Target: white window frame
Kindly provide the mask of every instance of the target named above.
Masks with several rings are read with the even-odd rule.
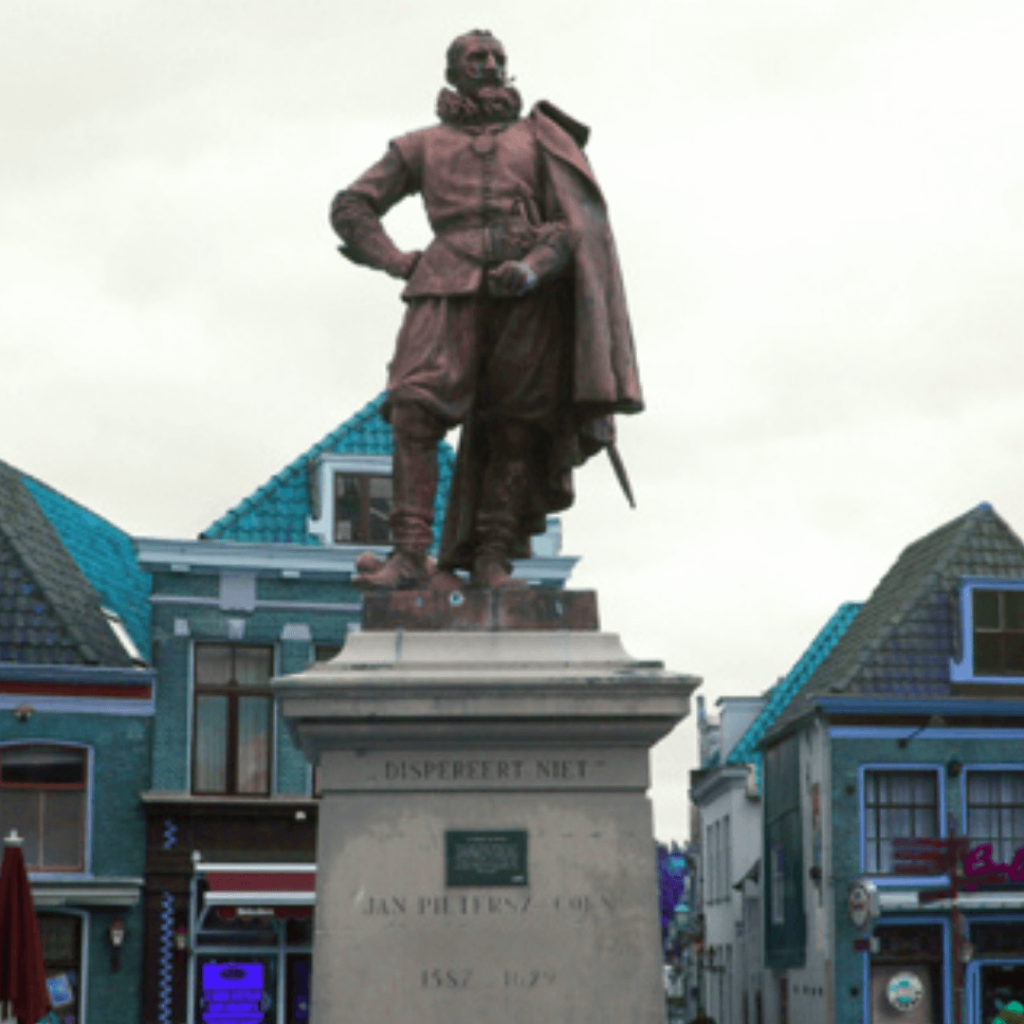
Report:
[[[706,827],[706,871],[705,876],[706,898],[709,904],[714,903],[716,894],[715,885],[714,859],[715,855],[714,834],[714,823],[710,822]]]
[[[726,814],[723,818],[723,878],[722,897],[723,901],[729,901],[731,894],[730,888],[731,882],[731,834],[730,815]]]
[[[950,678],[953,683],[982,683],[996,685],[1020,686],[1024,681],[1024,673],[1018,676],[993,676],[975,675],[974,668],[973,610],[973,594],[979,590],[1011,591],[1018,590],[1024,591],[1024,580],[989,577],[966,577],[961,580],[960,589],[960,617],[961,661],[950,659]]]
[[[391,455],[347,454],[325,453],[319,457],[316,466],[316,489],[319,507],[314,509],[315,514],[308,519],[308,533],[320,538],[322,545],[333,547],[347,546],[334,542],[334,479],[337,474],[348,474],[378,476],[393,476],[393,459]],[[385,552],[390,545],[369,545],[364,542],[352,542],[362,548],[380,547]]]

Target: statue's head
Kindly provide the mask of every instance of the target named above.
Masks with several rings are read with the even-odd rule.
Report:
[[[448,82],[465,96],[476,98],[495,88],[502,88],[506,83],[506,58],[503,46],[493,34],[486,30],[475,29],[457,37],[448,48],[446,77]]]

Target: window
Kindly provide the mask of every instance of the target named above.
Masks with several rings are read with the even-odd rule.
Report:
[[[709,824],[706,829],[706,843],[705,847],[706,857],[706,867],[704,880],[706,899],[708,903],[713,903],[715,899],[715,885],[714,862],[715,853],[714,836],[714,824]]]
[[[1024,771],[1004,771],[970,770],[967,776],[967,830],[971,847],[991,843],[993,862],[1011,864],[1018,850],[1024,847]]]
[[[783,924],[785,920],[785,860],[784,849],[781,845],[773,846],[771,860],[772,879],[771,896],[772,924]]]
[[[27,869],[37,871],[84,871],[86,786],[86,751],[81,748],[45,745],[19,745],[0,747],[0,834],[7,834],[13,827],[24,837],[23,851]]]
[[[938,791],[937,772],[930,770],[908,771],[866,771],[864,779],[864,817],[865,851],[864,870],[871,874],[894,874],[893,838],[935,837],[939,836]]]
[[[128,630],[120,616],[115,611],[102,606],[101,611],[109,626],[123,649],[137,666],[145,666],[147,663],[138,650]]]
[[[975,676],[1011,676],[1024,675],[1024,590],[979,589],[972,591],[972,609],[974,672]]]
[[[41,913],[37,915],[47,979],[47,985],[53,1010],[57,1019],[64,1024],[77,1024],[81,1013],[80,1000],[82,946],[81,941],[81,919],[77,916]]]
[[[195,648],[195,711],[193,792],[201,793],[269,795],[271,771],[272,698],[269,681],[273,673],[273,647],[202,643]]]
[[[336,472],[334,476],[334,543],[347,543],[389,544],[391,540],[390,515],[393,493],[393,484],[391,476]]]
[[[308,532],[326,545],[373,544],[386,545],[391,543],[390,516],[393,500],[393,459],[391,455],[383,455],[325,452],[307,466],[311,516],[308,522]]]
[[[708,828],[708,872],[706,882],[707,899],[709,903],[719,902],[723,898],[724,876],[722,819],[712,823]]]
[[[727,814],[723,819],[723,871],[721,896],[723,900],[728,900],[731,895],[730,891],[731,879],[731,847],[730,818]]]

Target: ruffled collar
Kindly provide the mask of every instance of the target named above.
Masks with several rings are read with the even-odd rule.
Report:
[[[518,91],[510,85],[488,91],[487,97],[473,98],[449,88],[443,88],[438,95],[436,109],[437,115],[443,123],[460,127],[468,127],[515,121],[519,118],[523,103]]]

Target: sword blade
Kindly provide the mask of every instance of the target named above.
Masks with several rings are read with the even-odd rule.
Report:
[[[616,445],[612,443],[606,446],[606,451],[618,481],[631,508],[636,508],[636,504],[626,469]]]

